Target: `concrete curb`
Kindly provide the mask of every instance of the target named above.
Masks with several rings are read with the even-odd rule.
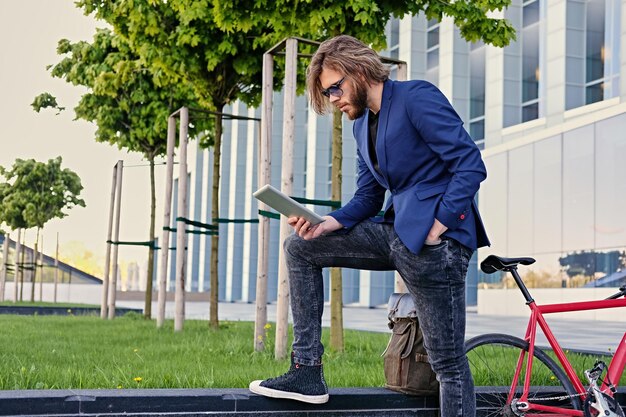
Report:
[[[343,388],[330,390],[330,401],[322,405],[311,405],[295,401],[271,399],[252,394],[246,389],[153,389],[121,390],[42,390],[0,391],[0,416],[75,416],[79,417],[102,416],[148,417],[169,416],[226,416],[245,415],[281,417],[294,416],[298,417],[347,416],[353,417],[404,416],[438,417],[438,399],[434,397],[411,397],[381,388]],[[477,393],[497,393],[497,389],[490,387],[477,387]],[[626,394],[622,391],[617,398],[624,409],[626,405]],[[477,404],[479,417],[488,411],[485,404]]]
[[[322,405],[311,405],[295,401],[270,399],[250,393],[247,389],[162,389],[130,390],[52,390],[0,391],[0,416],[24,416],[41,415],[86,416],[105,415],[110,416],[125,415],[159,416],[172,415],[205,415],[228,416],[236,414],[252,414],[256,416],[288,416],[347,415],[354,416],[403,415],[404,411],[411,412],[405,415],[437,417],[438,399],[433,397],[411,397],[380,388],[331,389],[329,402]]]

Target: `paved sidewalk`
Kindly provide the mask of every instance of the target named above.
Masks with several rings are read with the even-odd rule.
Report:
[[[625,322],[569,319],[555,314],[547,317],[547,321],[562,347],[567,349],[597,352],[614,352],[626,331]],[[505,333],[520,337],[524,336],[528,318],[523,317],[480,315],[469,309],[467,317],[466,339],[485,333]],[[388,332],[386,313],[385,308],[369,308],[346,306],[344,310],[344,326],[348,329],[382,332]],[[255,305],[246,303],[219,303],[219,320],[234,321],[255,321]],[[186,307],[186,318],[208,320],[209,314],[209,302],[187,302]],[[117,304],[121,307],[143,308],[143,302],[122,301]],[[268,307],[268,320],[274,322],[276,315],[276,305],[271,303]],[[166,308],[166,317],[173,318],[174,302],[168,302]],[[323,318],[323,325],[327,327],[330,325],[328,313],[330,309],[327,304]],[[543,335],[538,334],[538,346],[548,346],[547,341]],[[153,315],[157,310],[156,303],[153,303]]]

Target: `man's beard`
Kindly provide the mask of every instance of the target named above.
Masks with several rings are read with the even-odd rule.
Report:
[[[360,117],[364,114],[367,107],[367,90],[365,86],[361,83],[353,83],[354,87],[354,93],[351,98],[350,105],[353,110],[346,113],[349,120],[354,120]]]

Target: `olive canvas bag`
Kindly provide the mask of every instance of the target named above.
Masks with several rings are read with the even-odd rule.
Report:
[[[385,388],[411,395],[438,395],[439,389],[439,384],[428,360],[427,353],[423,345],[423,336],[418,321],[415,306],[409,293],[393,293],[390,297],[388,304],[388,324],[392,332],[388,345],[382,355],[384,359],[384,372],[386,381]]]

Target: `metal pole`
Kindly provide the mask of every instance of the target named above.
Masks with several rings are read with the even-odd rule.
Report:
[[[112,258],[113,265],[111,279],[109,284],[108,307],[108,319],[110,320],[115,317],[115,310],[118,270],[119,269],[118,262],[119,245],[115,244],[113,247],[113,260]],[[119,239],[120,219],[122,185],[123,171],[123,161],[119,160],[117,164],[117,174],[115,203],[116,208],[114,228],[114,241],[118,243]],[[70,272],[70,283],[71,281],[71,270]]]
[[[39,254],[39,262],[37,266],[40,268],[39,295],[39,301],[42,302],[43,300],[43,286],[44,272],[43,263],[44,239],[43,232],[42,230],[41,239],[41,244]]]
[[[293,154],[295,129],[296,80],[297,72],[297,39],[291,38],[286,40],[284,106],[281,177],[281,189],[284,194],[291,195],[293,188]],[[275,349],[275,359],[284,359],[287,355],[288,326],[289,292],[288,273],[282,248],[285,240],[292,232],[291,227],[286,223],[286,219],[280,218],[280,241],[278,285],[277,315]]]
[[[2,267],[0,271],[0,302],[4,301],[5,289],[7,270],[8,261],[9,245],[10,238],[8,233],[4,235],[3,250],[3,262]]]
[[[55,272],[54,281],[53,302],[56,303],[57,301],[58,279],[59,279],[59,233],[57,232],[56,246],[55,261]],[[106,302],[103,307],[106,308]],[[107,316],[103,317],[101,318],[105,318]]]
[[[273,56],[268,53],[263,54],[262,102],[261,129],[259,137],[258,163],[257,167],[259,188],[270,183],[271,163],[271,157],[273,82]],[[267,281],[269,249],[269,227],[270,219],[264,216],[259,216],[258,237],[257,275],[256,292],[256,309],[254,343],[255,351],[263,351],[265,347],[265,326],[267,322]],[[259,202],[257,207],[261,210],[269,209],[264,203]]]
[[[18,228],[17,232],[18,232],[16,243],[14,258],[15,267],[14,270],[14,281],[13,302],[16,303],[18,299],[18,277],[20,269],[19,262],[20,262],[21,246],[21,241],[22,229]]]
[[[105,257],[104,272],[103,276],[101,300],[101,310],[100,315],[102,319],[108,318],[107,316],[109,284],[110,280],[109,276],[110,270],[111,246],[115,205],[115,198],[117,174],[119,160],[113,168],[112,183],[110,198],[110,202],[109,219],[107,233],[107,240]],[[58,234],[57,236],[57,252],[58,250]],[[57,265],[58,263],[58,252],[57,254]],[[56,294],[56,286],[55,288],[55,296]]]
[[[175,147],[176,131],[176,119],[171,116],[168,119],[167,146],[166,179],[166,190],[165,192],[163,230],[161,247],[161,261],[159,275],[158,300],[157,325],[158,328],[162,327],[165,318],[167,287],[167,278],[169,251],[170,231],[166,229],[170,226],[171,220],[172,194],[173,170],[173,159]]]
[[[176,277],[175,300],[175,320],[174,331],[183,331],[183,326],[185,314],[185,285],[187,245],[186,224],[181,219],[177,223]],[[179,217],[185,217],[187,214],[188,197],[187,176],[187,142],[189,118],[188,108],[183,107],[180,112],[179,149],[179,168],[178,191],[178,200],[177,211]]]

